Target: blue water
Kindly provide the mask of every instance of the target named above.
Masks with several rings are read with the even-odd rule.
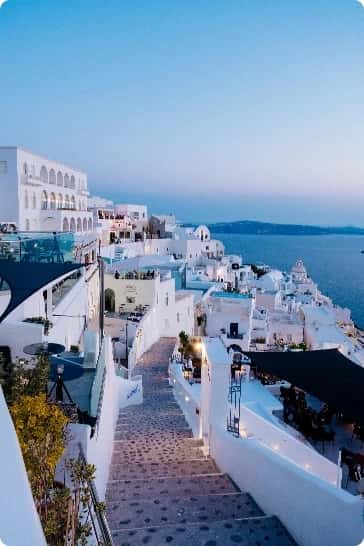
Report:
[[[222,292],[214,292],[214,296],[216,297],[223,298],[245,299],[247,299],[251,297],[250,295],[245,294],[241,294],[230,292],[232,293]]]
[[[282,270],[289,271],[297,259],[303,259],[310,276],[317,282],[321,291],[331,297],[335,303],[351,309],[354,322],[364,328],[364,255],[359,252],[364,249],[364,236],[331,235],[327,236],[243,235],[233,234],[225,235],[216,233],[214,237],[225,243],[226,253],[242,255],[245,263],[264,263]]]

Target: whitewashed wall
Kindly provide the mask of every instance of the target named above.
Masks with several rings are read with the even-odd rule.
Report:
[[[0,541],[9,546],[23,546],[28,545],[47,546],[33,499],[24,463],[14,427],[0,386],[0,412],[1,434],[0,463]]]
[[[70,440],[67,450],[57,470],[62,474],[64,460],[70,457],[78,457],[78,443],[81,443],[88,462],[96,465],[95,483],[100,500],[104,500],[113,450],[113,439],[120,409],[129,405],[142,403],[142,381],[140,376],[130,380],[124,379],[116,375],[112,354],[111,342],[109,338],[104,338],[104,353],[106,369],[106,377],[99,420],[94,437],[90,438],[91,428],[86,425],[70,425]]]
[[[363,500],[335,487],[312,475],[252,439],[236,439],[222,427],[214,427],[211,439],[211,453],[222,472],[227,472],[241,489],[250,493],[266,513],[278,516],[299,544],[307,546],[354,546],[360,543],[364,535],[363,514]]]

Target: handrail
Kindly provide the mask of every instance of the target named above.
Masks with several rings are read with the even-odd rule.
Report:
[[[93,480],[88,480],[87,482],[90,494],[92,507],[89,507],[89,512],[91,519],[95,535],[95,538],[98,546],[114,546],[114,544],[111,533],[104,511],[102,511],[98,508],[99,500],[97,491]],[[83,464],[87,464],[87,462],[81,444],[78,444],[79,450],[79,459]],[[95,525],[91,508],[92,508],[97,520],[98,528],[101,537],[99,538]],[[100,542],[100,538],[102,539]]]

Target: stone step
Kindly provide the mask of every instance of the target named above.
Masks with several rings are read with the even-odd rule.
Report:
[[[114,437],[114,442],[122,441],[137,440],[144,440],[146,437],[151,440],[156,440],[160,439],[162,441],[167,440],[172,441],[176,441],[180,439],[187,439],[193,437],[192,432],[189,428],[184,428],[177,431],[170,431],[156,430],[158,431],[150,430],[146,435],[145,430],[138,431],[137,429],[130,431],[116,431]]]
[[[203,523],[180,524],[152,527],[136,530],[113,531],[112,535],[115,546],[141,546],[146,543],[150,546],[161,546],[169,544],[176,546],[235,546],[239,544],[243,546],[292,546],[296,544],[276,517],[261,517],[237,520],[233,519]]]
[[[138,479],[142,476],[149,477],[173,477],[190,476],[206,474],[215,474],[219,472],[214,462],[208,458],[200,458],[202,459],[173,462],[172,463],[142,462],[128,463],[127,465],[117,464],[112,464],[110,470],[110,480],[125,479]]]
[[[166,429],[172,429],[181,426],[182,428],[187,426],[187,422],[184,416],[176,416],[172,417],[159,414],[154,418],[151,414],[150,418],[146,417],[140,423],[141,419],[121,420],[119,419],[116,426],[116,430],[123,430],[127,428],[131,428],[133,429],[140,426],[143,427],[153,428],[155,426],[159,428],[162,427]]]
[[[234,493],[238,491],[235,485],[226,474],[210,474],[191,477],[187,476],[176,478],[155,478],[131,480],[124,480],[109,482],[106,497],[107,502],[157,498],[170,498],[177,495],[183,498],[190,496],[213,494]]]
[[[182,431],[189,428],[187,422],[188,421],[174,422],[175,423],[169,422],[149,422],[147,419],[138,423],[127,423],[117,424],[115,431],[122,433],[135,432],[146,433],[151,432],[172,433],[178,431]]]
[[[173,449],[178,446],[182,449],[188,449],[194,447],[200,447],[200,448],[204,446],[202,439],[194,438],[184,438],[177,440],[173,440],[157,438],[141,438],[137,440],[132,439],[128,441],[122,440],[114,442],[114,448],[115,452],[119,452],[129,448],[138,449],[140,448],[145,449],[152,449],[159,448],[162,444],[165,449]]]
[[[263,515],[262,511],[247,493],[231,493],[220,495],[196,496],[184,497],[174,496],[166,498],[157,498],[148,500],[116,501],[108,504],[107,517],[111,530],[132,529],[152,526],[156,525],[202,523],[221,520],[256,517]]]
[[[162,445],[151,449],[139,447],[135,448],[122,448],[118,451],[114,451],[112,458],[112,464],[119,464],[124,466],[130,463],[141,462],[153,462],[155,461],[166,464],[174,462],[184,461],[192,459],[200,459],[204,457],[204,455],[201,449],[197,447],[185,448],[178,447],[172,448],[166,448]]]

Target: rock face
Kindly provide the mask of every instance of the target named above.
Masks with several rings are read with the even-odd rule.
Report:
[[[143,376],[143,405],[125,408],[120,414],[115,437],[113,458],[107,492],[107,516],[115,546],[161,546],[165,544],[183,546],[226,546],[240,544],[247,546],[269,545],[274,546],[291,546],[295,544],[277,518],[266,516],[248,493],[240,492],[227,475],[220,473],[213,459],[204,455],[201,441],[193,438],[192,433],[173,395],[173,390],[168,383],[168,359],[172,352],[175,340],[161,339],[144,356],[134,372]]]

